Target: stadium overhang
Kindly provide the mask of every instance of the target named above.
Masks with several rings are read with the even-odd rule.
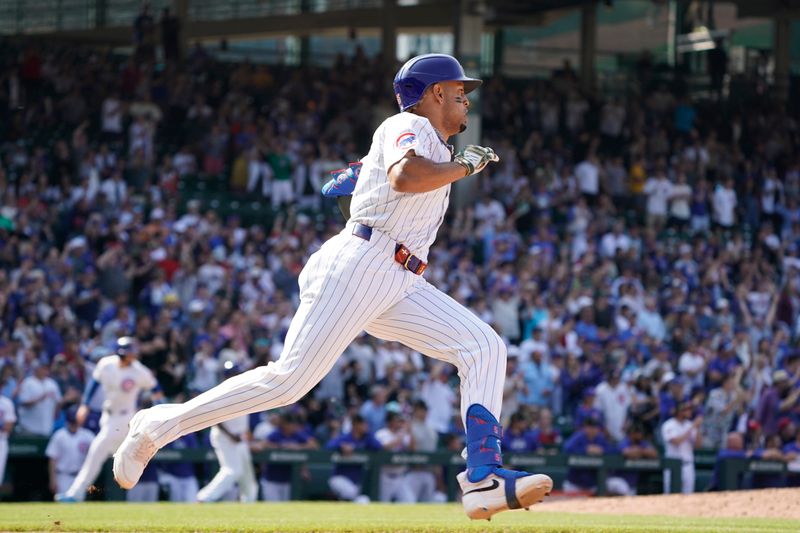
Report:
[[[458,1],[444,0],[434,0],[422,1],[415,5],[398,5],[395,1],[387,0],[383,7],[354,8],[324,11],[224,19],[220,20],[199,20],[192,18],[184,18],[185,39],[196,40],[223,38],[240,38],[318,35],[343,29],[364,29],[385,27],[388,21],[395,28],[434,32],[439,31],[452,31],[457,17],[461,12]],[[484,28],[490,30],[510,26],[539,26],[547,23],[550,13],[595,2],[591,0],[540,0],[529,2],[514,0],[478,1],[460,0],[466,5],[466,9],[482,16],[484,20]],[[58,30],[45,33],[49,37],[119,46],[128,45],[130,41],[130,26],[107,26],[73,30]],[[189,0],[184,5],[192,4]]]

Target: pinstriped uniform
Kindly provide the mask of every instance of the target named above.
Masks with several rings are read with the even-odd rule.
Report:
[[[148,433],[159,448],[178,437],[247,413],[276,408],[298,401],[324,377],[347,346],[363,330],[381,339],[398,341],[422,353],[455,364],[461,377],[462,418],[471,404],[484,404],[499,420],[506,363],[506,347],[498,335],[469,310],[393,260],[397,242],[402,243],[424,261],[445,213],[449,199],[449,186],[427,193],[400,193],[391,189],[386,171],[410,150],[435,162],[451,161],[452,153],[426,119],[406,112],[388,118],[375,132],[370,152],[365,158],[351,204],[351,219],[342,232],[328,241],[311,258],[299,276],[300,304],[290,325],[280,360],[233,377],[186,403],[152,407],[148,415]],[[355,221],[374,228],[369,242],[351,234]]]

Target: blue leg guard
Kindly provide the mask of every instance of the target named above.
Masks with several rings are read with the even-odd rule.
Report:
[[[466,420],[467,450],[467,477],[472,482],[476,482],[485,478],[502,465],[502,457],[500,444],[502,436],[502,428],[495,417],[483,406],[479,404],[473,404],[468,408]]]

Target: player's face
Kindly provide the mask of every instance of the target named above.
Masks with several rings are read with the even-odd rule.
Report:
[[[469,104],[469,100],[464,92],[464,86],[463,82],[453,81],[448,81],[441,84],[443,89],[444,97],[444,116],[446,126],[449,132],[456,133],[462,132],[467,128]]]

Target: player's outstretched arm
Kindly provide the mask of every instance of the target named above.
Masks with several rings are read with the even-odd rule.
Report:
[[[417,156],[413,150],[409,150],[404,157],[388,169],[388,176],[391,187],[398,192],[413,193],[423,193],[432,191],[470,175],[481,171],[491,161],[498,161],[499,159],[492,149],[471,145],[455,156],[454,161],[450,162],[436,163],[426,158]]]

